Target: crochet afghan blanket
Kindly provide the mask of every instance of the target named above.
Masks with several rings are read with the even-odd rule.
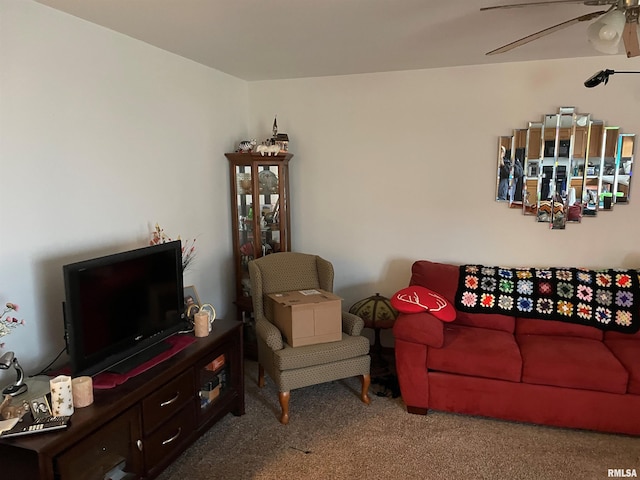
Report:
[[[466,312],[500,314],[539,319],[555,320],[592,326],[604,330],[612,330],[625,333],[636,333],[640,328],[640,288],[639,271],[614,269],[594,270],[575,268],[508,268],[477,265],[461,265],[460,269],[459,282],[455,301],[457,310]]]

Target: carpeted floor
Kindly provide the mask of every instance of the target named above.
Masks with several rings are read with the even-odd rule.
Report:
[[[228,415],[213,427],[163,473],[159,478],[163,480],[233,479],[430,479],[591,480],[607,479],[609,469],[635,469],[640,476],[640,439],[634,437],[537,426],[437,412],[423,416],[406,414],[401,398],[390,395],[387,386],[372,385],[372,402],[368,406],[359,401],[359,381],[355,378],[296,390],[291,393],[289,425],[283,426],[278,421],[279,407],[276,389],[268,377],[265,389],[257,388],[257,363],[245,361],[246,415],[239,417]]]

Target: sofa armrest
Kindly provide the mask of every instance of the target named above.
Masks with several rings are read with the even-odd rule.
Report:
[[[284,348],[284,344],[280,330],[274,325],[264,318],[260,318],[256,320],[256,335],[262,339],[270,349],[274,351],[281,350]]]
[[[342,310],[342,331],[346,334],[353,336],[360,336],[364,327],[364,321],[358,316],[348,312]]]
[[[394,324],[393,333],[395,338],[409,342],[423,344],[432,347],[439,348],[443,346],[444,338],[444,322],[427,312],[419,312],[421,313],[406,314],[400,313]]]

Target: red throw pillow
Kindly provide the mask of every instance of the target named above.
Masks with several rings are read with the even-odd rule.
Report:
[[[424,287],[415,285],[405,288],[395,293],[391,299],[391,303],[394,308],[400,312],[405,313],[416,313],[426,311],[443,321],[448,322],[455,320],[456,316],[455,309],[444,297],[437,293]]]

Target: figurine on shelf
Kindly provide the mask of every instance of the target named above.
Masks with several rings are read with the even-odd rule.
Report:
[[[280,151],[280,147],[277,145],[258,145],[256,149],[256,152],[261,154],[261,156],[265,156],[265,152],[268,156],[274,155],[278,155]]]
[[[239,247],[239,249],[242,255],[247,256],[253,256],[253,243],[251,242],[247,242],[245,243]]]
[[[279,146],[281,152],[288,152],[288,147],[289,139],[287,134],[285,133],[278,133],[275,138],[274,144]]]
[[[257,144],[257,141],[254,139],[250,140],[244,140],[239,143],[239,146],[237,151],[240,153],[250,153],[254,148]]]
[[[262,194],[274,194],[278,192],[278,178],[274,172],[270,170],[263,170],[258,173],[259,185],[259,192]]]

